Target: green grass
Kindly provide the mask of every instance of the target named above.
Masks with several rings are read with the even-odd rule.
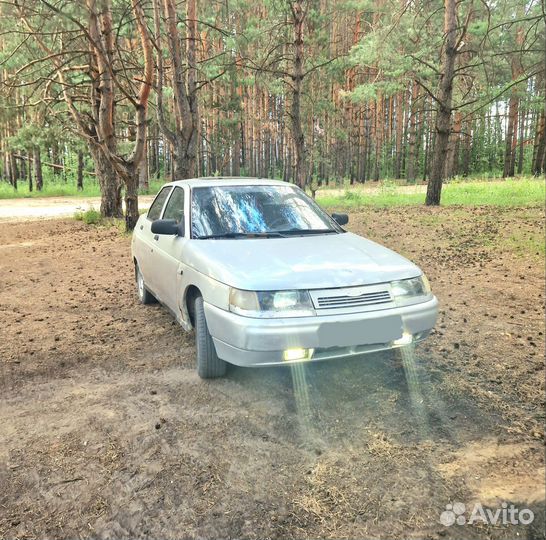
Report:
[[[454,205],[473,206],[486,205],[510,207],[519,207],[544,205],[546,198],[546,192],[544,179],[522,178],[511,180],[501,180],[486,182],[466,182],[448,183],[443,186],[441,204],[447,206]],[[354,187],[339,195],[322,193],[318,195],[317,200],[322,206],[352,209],[368,205],[384,207],[423,204],[425,200],[425,193],[404,193],[405,187],[393,185],[392,183],[379,183],[376,189],[371,190],[365,187]]]
[[[93,208],[91,208],[84,212],[76,212],[74,215],[74,219],[78,221],[82,221],[89,225],[95,225],[101,223],[101,213]]]
[[[11,185],[6,182],[0,182],[0,199],[28,198],[45,197],[100,197],[100,190],[99,185],[95,182],[90,182],[84,183],[84,190],[78,191],[75,184],[59,182],[53,183],[44,181],[44,186],[42,191],[35,191],[29,192],[28,185],[26,182],[19,182],[18,189],[16,192]],[[150,186],[147,192],[141,191],[141,194],[156,194],[165,182],[161,180],[150,181]]]
[[[108,228],[113,228],[117,229],[118,233],[123,236],[130,236],[131,234],[126,231],[125,218],[102,218],[100,212],[91,207],[90,209],[84,212],[76,212],[72,217],[77,221],[81,221],[88,225],[98,226]]]
[[[97,183],[89,183],[84,186],[84,190],[78,191],[75,185],[66,183],[50,183],[44,182],[44,186],[42,192],[35,189],[30,193],[27,183],[19,182],[17,191],[8,183],[2,182],[0,185],[0,199],[28,198],[43,197],[62,197],[66,196],[81,197],[95,197],[100,196],[100,189]]]

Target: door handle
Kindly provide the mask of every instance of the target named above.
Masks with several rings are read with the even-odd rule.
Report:
[[[141,225],[140,228],[140,230],[143,230],[143,225]]]
[[[158,241],[159,239],[159,235],[154,235],[154,240]]]

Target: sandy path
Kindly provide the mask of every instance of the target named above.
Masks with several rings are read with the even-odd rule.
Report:
[[[45,197],[41,198],[0,199],[0,221],[7,222],[23,221],[41,219],[51,219],[67,217],[72,217],[77,211],[86,211],[91,208],[100,209],[100,197]],[[153,200],[153,196],[143,196],[139,198],[139,208],[148,208]]]

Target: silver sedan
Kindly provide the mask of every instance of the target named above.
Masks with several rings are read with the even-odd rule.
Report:
[[[424,339],[435,325],[438,303],[423,272],[404,257],[378,244],[343,229],[349,218],[344,214],[328,215],[300,189],[288,183],[266,179],[213,178],[178,181],[166,184],[157,195],[148,212],[139,219],[132,240],[132,251],[139,299],[144,305],[158,300],[169,310],[186,331],[195,328],[198,374],[204,378],[223,376],[227,362],[241,366],[268,366],[339,358],[403,346]]]

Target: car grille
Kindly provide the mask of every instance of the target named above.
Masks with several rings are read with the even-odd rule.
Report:
[[[317,308],[324,309],[347,308],[366,306],[387,303],[391,302],[391,297],[389,291],[385,290],[379,290],[381,291],[367,292],[357,295],[340,295],[318,296],[316,298],[315,304]]]

